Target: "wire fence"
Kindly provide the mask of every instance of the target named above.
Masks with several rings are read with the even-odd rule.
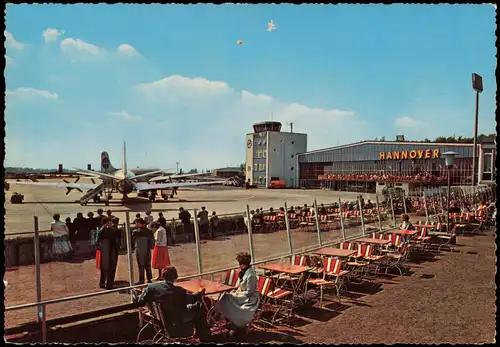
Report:
[[[267,210],[251,210],[247,204],[247,210],[236,214],[220,215],[217,224],[211,219],[208,225],[200,223],[199,218],[192,218],[189,224],[183,224],[177,219],[170,220],[168,227],[169,251],[170,260],[184,279],[196,277],[221,278],[227,269],[235,267],[235,254],[242,251],[250,253],[255,264],[263,263],[329,246],[337,247],[340,242],[368,235],[373,232],[383,232],[398,226],[401,214],[410,214],[412,219],[429,221],[447,212],[449,203],[458,205],[464,210],[470,208],[481,201],[490,202],[496,198],[496,187],[451,187],[449,194],[447,188],[442,187],[421,192],[400,193],[384,195],[376,195],[374,201],[359,199],[352,201],[339,201],[328,204],[318,204],[299,206],[288,206],[286,202],[281,206]],[[6,312],[6,327],[22,325],[36,320],[40,325],[42,337],[46,336],[48,319],[131,303],[130,290],[144,285],[134,285],[139,278],[139,268],[133,255],[132,235],[133,225],[130,214],[126,212],[122,230],[121,247],[116,278],[117,289],[98,291],[99,275],[94,257],[81,261],[64,262],[45,259],[44,249],[50,249],[53,239],[41,237],[38,227],[38,218],[34,216],[34,236],[32,242],[17,251],[24,252],[31,248],[35,261],[34,265],[16,268],[12,271],[7,267],[6,276],[8,283],[5,296]],[[86,252],[93,252],[91,240],[84,240]],[[196,217],[199,211],[191,210],[191,216]],[[29,309],[34,307],[36,311],[31,314]]]

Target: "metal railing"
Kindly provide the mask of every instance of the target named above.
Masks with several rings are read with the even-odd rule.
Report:
[[[46,342],[47,326],[46,306],[54,304],[76,300],[115,294],[119,292],[128,291],[132,294],[132,290],[145,287],[147,284],[134,285],[134,269],[133,264],[130,219],[130,212],[126,212],[125,225],[125,235],[129,269],[129,286],[109,290],[76,295],[48,300],[41,300],[40,252],[39,241],[38,218],[34,216],[34,234],[35,254],[37,302],[11,306],[5,308],[5,312],[8,312],[35,307],[37,308],[37,320],[41,324],[42,342]],[[338,203],[340,220],[341,236],[335,240],[323,241],[318,216],[319,216],[317,203],[314,201],[314,219],[317,235],[317,244],[298,249],[294,249],[292,242],[292,236],[289,218],[289,214],[285,212],[285,223],[287,234],[288,252],[272,255],[266,258],[255,262],[252,223],[252,218],[248,204],[244,213],[249,241],[249,250],[255,265],[277,260],[297,254],[309,253],[323,247],[333,246],[345,241],[353,240],[366,235],[366,226],[364,218],[363,206],[358,199],[357,203],[361,220],[360,233],[353,235],[346,235],[346,228],[343,213],[343,204],[340,198]],[[203,270],[202,254],[200,250],[200,238],[198,222],[198,218],[193,218],[194,225],[198,273],[178,278],[182,280],[188,280],[192,278],[210,276],[212,280],[214,275],[235,268],[234,266],[208,271]],[[382,232],[396,228],[396,221],[392,196],[385,203],[385,212],[392,225],[383,228],[381,221],[381,216],[378,196],[376,196],[376,203],[374,207],[377,211],[378,229]],[[438,213],[429,213],[428,206],[440,194],[436,193],[432,195],[422,193],[422,200],[426,215],[426,220]],[[485,198],[487,193],[492,198],[493,191],[474,191],[464,194],[464,198],[476,201],[481,198]],[[196,209],[192,217],[197,216]],[[288,211],[286,201],[284,207]]]

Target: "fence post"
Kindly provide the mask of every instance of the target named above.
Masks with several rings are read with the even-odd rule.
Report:
[[[319,248],[320,247],[322,247],[322,240],[320,227],[318,214],[317,203],[315,198],[314,203],[315,220],[316,226],[318,241]]]
[[[40,255],[39,228],[38,221],[38,217],[34,215],[34,250],[36,277],[36,293],[37,303],[40,303],[42,301],[41,292],[41,286]],[[44,324],[45,320],[45,316],[44,312],[43,305],[37,305],[36,312],[37,310],[37,322],[41,323],[42,337],[42,342],[45,343],[46,341],[45,339],[46,327]]]
[[[389,193],[391,208],[392,213],[392,217],[393,227],[397,226],[396,225],[395,215],[393,202],[392,193]]]
[[[129,286],[133,286],[135,282],[134,279],[134,269],[132,251],[132,238],[130,226],[130,212],[127,211],[125,217],[125,231],[126,241],[127,251],[127,255],[129,270]],[[133,302],[133,298],[132,291],[130,291],[130,296],[131,302]]]
[[[429,217],[427,205],[426,201],[425,192],[424,190],[422,193],[422,197],[425,211],[426,219],[426,224],[430,223],[429,222]]]
[[[46,306],[44,303],[42,306],[42,323],[41,321],[42,327],[42,343],[46,343],[47,337],[47,333],[46,314]]]
[[[358,204],[360,211],[361,224],[362,228],[363,235],[367,234],[366,233],[364,222],[364,218],[363,207],[362,207],[360,198],[357,198],[358,202]]]
[[[248,232],[249,238],[249,242],[250,254],[252,259],[252,263],[255,263],[256,261],[254,254],[253,238],[252,227],[252,222],[249,205],[247,203],[246,208],[246,219]]]
[[[443,216],[445,212],[444,209],[444,204],[442,194],[442,187],[439,187],[438,191],[439,195],[439,197],[441,208],[441,214],[443,214]]]
[[[198,268],[198,273],[200,276],[203,272],[202,263],[201,249],[200,242],[199,228],[197,216],[197,211],[195,208],[193,211],[194,232],[195,236],[196,249]]]
[[[171,236],[170,234],[171,241],[171,245],[174,245],[175,241],[176,229],[175,218],[172,218],[171,221],[170,226],[171,234],[170,232]]]
[[[379,227],[379,231],[382,232],[382,227],[380,211],[379,203],[378,194],[376,194],[376,206],[378,221]]]
[[[339,212],[341,227],[343,239],[344,242],[346,239],[346,234],[343,217],[343,212],[341,199],[339,196]]]
[[[407,214],[408,212],[407,213],[406,198],[406,194],[404,189],[402,192],[402,200],[404,209],[404,213]]]
[[[290,252],[290,256],[293,257],[294,254],[292,240],[290,225],[289,220],[288,209],[286,201],[285,201],[284,205],[285,213],[284,215],[286,228],[287,232],[288,243]]]

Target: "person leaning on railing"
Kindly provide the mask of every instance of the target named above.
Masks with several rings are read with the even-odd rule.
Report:
[[[66,224],[60,221],[60,215],[56,213],[53,216],[54,221],[50,224],[50,230],[53,232],[54,236],[52,247],[52,254],[61,259],[67,259],[71,257],[71,253],[73,249],[69,240],[69,232]]]

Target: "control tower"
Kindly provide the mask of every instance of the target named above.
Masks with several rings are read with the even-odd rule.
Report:
[[[246,134],[246,180],[260,187],[268,187],[272,180],[284,180],[287,187],[298,187],[299,183],[299,175],[298,164],[296,154],[306,152],[307,150],[307,134],[291,132],[281,132],[282,123],[277,121],[265,121],[252,124],[254,132]]]

